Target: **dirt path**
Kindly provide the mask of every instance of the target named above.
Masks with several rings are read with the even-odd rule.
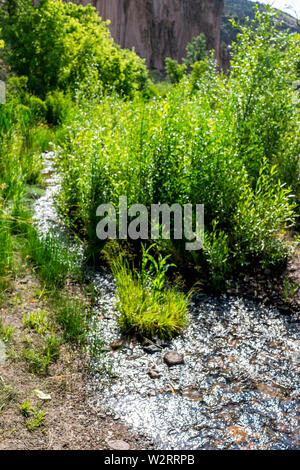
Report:
[[[0,318],[2,325],[2,336],[0,351],[0,450],[21,449],[105,449],[114,448],[116,440],[120,440],[132,449],[144,449],[152,446],[134,435],[124,426],[93,408],[92,397],[87,395],[87,384],[86,363],[81,352],[67,344],[61,344],[59,358],[55,363],[51,364],[47,375],[31,374],[29,365],[23,357],[24,350],[32,349],[41,350],[41,340],[36,332],[30,331],[24,327],[24,315],[33,312],[45,311],[51,316],[46,296],[34,275],[27,268],[23,278],[16,279],[0,308]],[[26,410],[22,413],[18,407],[27,401],[30,407],[27,417]],[[32,430],[27,429],[39,416],[42,422]],[[35,390],[41,391],[51,399],[47,400],[40,399]],[[6,328],[12,327],[13,331]],[[6,359],[3,353],[4,348]]]

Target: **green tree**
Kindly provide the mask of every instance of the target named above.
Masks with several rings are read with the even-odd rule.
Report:
[[[188,44],[186,48],[187,58],[182,60],[187,65],[185,66],[191,67],[192,64],[202,61],[207,57],[208,53],[205,34],[201,33],[200,35],[196,37]]]
[[[186,73],[188,67],[184,64],[180,64],[176,61],[168,57],[165,60],[166,69],[167,75],[173,84],[174,83],[179,83],[180,81]]]
[[[3,58],[17,75],[28,77],[28,86],[31,91],[43,98],[50,92],[57,89],[74,91],[84,81],[89,82],[99,90],[114,90],[121,94],[133,95],[135,91],[144,89],[147,85],[147,71],[143,60],[138,57],[134,51],[122,50],[113,40],[105,22],[100,19],[94,8],[89,5],[84,7],[69,3],[65,3],[58,0],[42,0],[35,6],[31,0],[19,0],[11,10],[9,3],[0,10],[0,26],[3,38],[7,46],[2,53]]]

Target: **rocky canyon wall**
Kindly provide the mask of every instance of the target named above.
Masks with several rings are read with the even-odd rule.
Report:
[[[110,20],[110,29],[114,40],[124,48],[134,48],[141,57],[145,58],[148,66],[159,70],[163,69],[165,57],[171,57],[179,61],[185,56],[185,50],[187,43],[202,32],[206,34],[208,49],[215,49],[217,59],[220,63],[220,30],[224,0],[79,0],[82,5],[92,4],[104,20]]]

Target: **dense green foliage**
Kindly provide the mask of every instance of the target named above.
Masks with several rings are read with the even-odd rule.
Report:
[[[180,64],[176,61],[168,57],[165,59],[166,73],[168,78],[170,79],[171,83],[179,83],[182,79],[186,73],[188,67],[184,64]]]
[[[42,193],[38,186],[41,182],[41,172],[43,165],[41,153],[49,148],[49,141],[56,137],[44,124],[46,109],[44,102],[37,97],[29,93],[27,89],[27,77],[13,77],[8,80],[7,85],[6,104],[0,104],[0,298],[13,273],[15,264],[14,255],[15,249],[19,244],[18,239],[22,238],[24,256],[29,258],[37,265],[41,266],[41,279],[48,284],[61,284],[71,264],[67,248],[64,252],[50,236],[41,239],[36,230],[32,224],[30,207],[31,199]]]
[[[295,66],[299,53],[299,37],[276,32],[273,23],[273,14],[268,11],[262,14],[257,13],[255,24],[243,28],[235,46],[230,78],[219,74],[209,57],[200,68],[198,80],[184,79],[163,98],[145,102],[141,98],[127,103],[114,96],[104,99],[98,106],[80,110],[61,153],[60,164],[62,179],[62,189],[59,199],[60,210],[89,241],[93,251],[102,248],[95,235],[96,209],[99,204],[111,201],[118,207],[118,196],[127,194],[128,204],[141,203],[149,207],[153,203],[205,203],[205,247],[203,251],[183,254],[185,258],[191,257],[206,278],[209,272],[216,285],[235,268],[257,262],[264,266],[281,261],[288,252],[283,230],[292,225],[294,220],[295,196],[299,194],[299,134],[298,130],[299,110],[294,101],[292,82],[295,78]],[[174,240],[175,250],[182,253],[182,244]]]
[[[206,64],[205,60],[208,56],[208,52],[206,44],[206,40],[205,36],[202,32],[201,34],[193,39],[191,43],[188,43],[186,49],[187,57],[183,59],[183,63],[181,64],[174,60],[168,57],[165,60],[166,71],[167,77],[172,83],[176,84],[180,82],[185,75],[188,70],[192,70],[193,74],[192,82],[195,82],[195,76],[199,77],[202,73],[203,67],[205,70]]]
[[[265,4],[259,2],[255,2],[251,0],[225,0],[224,3],[223,17],[221,27],[221,40],[225,42],[226,46],[237,40],[236,39],[238,29],[233,27],[231,21],[233,19],[241,23],[245,23],[246,18],[254,19],[257,7],[261,12],[265,11]],[[288,30],[291,32],[299,32],[299,26],[295,17],[295,13],[292,7],[290,9],[290,14],[284,12],[279,10],[275,19],[276,20],[277,28],[284,31]]]
[[[189,252],[185,250],[185,240],[159,240],[159,248],[198,270],[200,278],[218,287],[236,270],[255,265],[263,268],[280,262],[287,256],[289,249],[287,233],[299,211],[299,110],[293,85],[297,77],[300,55],[299,36],[276,31],[273,13],[268,9],[244,26],[240,26],[233,52],[230,75],[219,72],[212,54],[206,54],[204,37],[199,37],[189,46],[187,63],[181,65],[170,59],[166,60],[167,73],[172,82],[147,87],[147,72],[143,62],[133,51],[124,51],[114,43],[105,24],[100,20],[93,9],[55,0],[42,0],[35,8],[30,0],[20,0],[11,11],[3,9],[0,16],[2,32],[6,45],[3,55],[6,69],[18,73],[7,80],[7,103],[0,106],[0,293],[12,271],[15,237],[22,234],[24,255],[38,272],[41,282],[51,289],[61,287],[72,273],[78,279],[80,270],[77,261],[52,233],[41,237],[31,223],[28,210],[24,206],[32,185],[39,184],[42,166],[41,153],[48,148],[50,136],[61,135],[56,149],[58,170],[61,176],[61,190],[57,198],[58,209],[69,225],[86,243],[90,255],[97,259],[105,244],[97,238],[96,227],[99,220],[95,213],[99,205],[112,202],[117,210],[120,196],[127,196],[129,206],[138,203],[150,208],[151,204],[205,204],[205,234],[203,250]],[[123,331],[168,337],[181,332],[186,323],[187,297],[166,287],[167,257],[162,258],[144,248],[140,269],[133,269],[125,262],[116,261],[112,266],[117,282],[119,323]],[[85,306],[63,299],[57,318],[68,339],[83,342],[89,318]],[[133,247],[140,253],[140,242]]]
[[[28,76],[28,89],[44,99],[48,93],[58,89],[73,92],[79,88],[96,95],[113,90],[121,94],[132,96],[138,90],[144,90],[147,86],[147,71],[143,61],[133,51],[123,50],[115,44],[105,23],[101,21],[93,7],[89,6],[84,7],[69,3],[65,3],[58,0],[40,0],[36,6],[31,0],[18,0],[11,9],[8,4],[0,9],[0,26],[6,46],[2,55],[13,71],[20,76]]]

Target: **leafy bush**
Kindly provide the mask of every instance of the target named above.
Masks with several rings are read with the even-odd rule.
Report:
[[[30,109],[33,116],[34,121],[39,122],[44,122],[46,118],[47,112],[47,107],[46,103],[39,98],[33,95],[30,95],[28,101],[28,105]]]
[[[46,119],[49,124],[58,125],[63,123],[66,119],[72,108],[72,102],[70,96],[66,95],[61,91],[57,90],[53,92],[47,94],[45,102],[46,114]]]
[[[132,96],[138,90],[143,90],[147,88],[148,78],[144,61],[137,56],[134,51],[124,50],[114,43],[106,24],[101,21],[94,8],[89,5],[84,7],[55,0],[42,0],[35,4],[30,0],[21,0],[15,3],[11,9],[8,3],[1,8],[0,15],[0,25],[6,46],[2,56],[18,76],[23,75],[28,77],[28,87],[31,92],[44,99],[48,93],[59,89],[65,91],[70,90],[74,91],[82,84],[87,87],[92,87],[96,86],[99,93],[114,90],[121,94]]]
[[[180,64],[176,61],[168,57],[165,60],[166,70],[167,76],[171,81],[173,83],[179,83],[182,79],[186,73],[188,67],[184,64]]]
[[[197,62],[203,61],[208,56],[208,52],[207,47],[205,34],[201,33],[200,35],[196,37],[188,44],[186,48],[187,58],[182,60],[188,67],[190,67]]]
[[[104,245],[96,236],[96,210],[99,204],[112,202],[118,212],[118,197],[125,194],[128,198],[128,205],[142,203],[149,209],[151,204],[164,203],[188,203],[205,205],[205,245],[202,251],[184,254],[185,260],[192,260],[202,273],[202,277],[209,277],[217,286],[234,270],[255,263],[264,267],[281,261],[289,252],[284,233],[293,224],[296,197],[299,193],[299,108],[294,104],[292,84],[296,75],[295,67],[299,57],[299,37],[275,32],[273,24],[273,13],[267,9],[263,14],[257,13],[256,24],[244,29],[233,49],[232,74],[228,77],[219,73],[211,57],[193,67],[200,80],[192,76],[171,89],[165,96],[146,102],[137,98],[130,103],[115,96],[107,97],[97,106],[78,109],[76,118],[61,150],[59,163],[63,186],[57,201],[61,212],[67,219],[89,242],[92,252],[97,253]],[[174,247],[183,258],[183,243],[174,240]],[[139,285],[132,281],[134,290],[139,290]]]
[[[210,73],[209,67],[210,63],[206,60],[201,60],[203,61],[198,61],[192,64],[191,67],[192,72],[191,73],[190,80],[191,88],[193,91],[198,89],[199,87],[200,82],[205,79],[205,75],[209,73]]]
[[[237,37],[237,41],[233,46],[233,58],[231,62],[231,73],[229,84],[232,91],[230,96],[232,111],[235,116],[235,138],[238,151],[246,165],[247,170],[254,181],[258,178],[262,161],[266,158],[271,168],[275,163],[278,168],[278,174],[282,181],[292,186],[294,191],[298,193],[299,189],[299,158],[300,146],[298,127],[299,111],[292,98],[294,91],[291,85],[296,78],[296,72],[295,65],[299,57],[299,36],[277,31],[275,19],[277,15],[268,7],[262,14],[257,10],[254,20],[248,22],[246,26],[240,26],[241,32]]]
[[[149,252],[143,252],[143,265],[141,274],[135,272],[129,269],[128,265],[120,260],[115,261],[113,265],[113,272],[115,276],[117,284],[117,305],[119,313],[118,322],[121,328],[124,333],[137,333],[142,336],[150,337],[157,335],[163,338],[170,338],[177,334],[181,333],[187,324],[187,317],[188,297],[173,289],[167,289],[164,285],[164,274],[168,268],[165,260],[161,259],[157,262],[153,257],[149,258]],[[152,267],[156,267],[155,274],[151,269],[146,273],[146,263],[151,259]]]

